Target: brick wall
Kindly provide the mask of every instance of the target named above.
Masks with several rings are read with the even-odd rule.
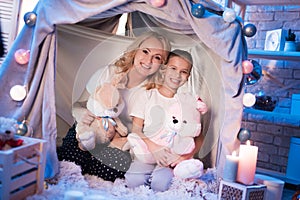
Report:
[[[267,95],[271,96],[278,100],[278,104],[273,112],[259,111],[251,109],[245,109],[242,126],[250,130],[252,134],[251,140],[259,147],[258,161],[257,166],[266,169],[283,173],[287,173],[286,172],[290,142],[290,137],[295,136],[300,137],[300,116],[290,115],[291,107],[291,96],[296,93],[300,94],[300,62],[292,61],[270,60],[263,60],[253,59],[259,62],[266,73],[262,79],[256,85],[246,88],[247,91],[255,93],[262,91]],[[251,23],[255,25],[257,29],[256,35],[250,38],[246,38],[249,49],[264,49],[266,31],[280,28],[287,29],[291,28],[297,35],[296,40],[300,42],[300,6],[247,6],[244,24]]]
[[[251,109],[245,109],[243,117],[242,127],[248,129],[251,133],[251,139],[254,143],[259,148],[258,159],[257,167],[270,170],[275,171],[282,173],[286,172],[289,151],[290,141],[291,136],[300,136],[300,118],[289,114],[280,114],[273,112],[262,111]],[[299,160],[300,158],[294,158]]]

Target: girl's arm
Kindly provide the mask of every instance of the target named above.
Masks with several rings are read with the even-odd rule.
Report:
[[[163,166],[167,166],[169,165],[168,160],[169,149],[168,148],[157,144],[144,135],[143,130],[144,120],[140,118],[136,117],[133,117],[133,123],[132,132],[138,134],[139,137],[144,141],[148,148],[148,149],[152,154],[156,161],[158,165]]]
[[[195,147],[194,149],[191,153],[182,155],[177,155],[177,159],[175,155],[174,154],[174,159],[171,163],[170,165],[171,167],[175,167],[178,163],[184,160],[190,159],[193,158],[194,155],[198,152],[199,152],[200,149],[203,143],[204,138],[203,134],[198,135],[200,136],[194,138],[195,143]]]

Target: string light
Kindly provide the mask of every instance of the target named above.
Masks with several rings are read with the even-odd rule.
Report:
[[[224,21],[229,23],[233,22],[236,18],[236,13],[233,9],[229,8],[225,8],[225,9],[222,16],[223,16]]]
[[[26,87],[22,85],[17,85],[13,86],[10,90],[10,95],[13,100],[17,101],[21,101],[25,98],[27,94],[26,89]]]
[[[19,64],[23,65],[28,63],[30,58],[30,51],[28,50],[22,49],[18,49],[15,53],[14,55],[15,61]]]

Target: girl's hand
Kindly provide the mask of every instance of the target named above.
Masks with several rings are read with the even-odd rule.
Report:
[[[157,164],[160,166],[166,167],[169,166],[168,159],[168,158],[171,154],[169,148],[161,146],[157,144],[153,143],[150,144],[152,145],[148,145],[149,150],[152,154],[155,159]]]
[[[192,158],[193,157],[193,153],[189,153],[191,154],[186,154],[182,155],[172,154],[172,156],[170,156],[169,162],[169,166],[173,168],[174,167],[179,163],[184,160],[187,160]]]

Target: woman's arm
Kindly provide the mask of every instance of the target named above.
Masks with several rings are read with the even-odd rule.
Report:
[[[72,114],[76,121],[82,123],[87,124],[85,125],[90,125],[94,120],[95,119],[95,115],[89,111],[86,107],[86,104],[88,99],[90,95],[90,94],[85,88],[83,92],[77,101],[73,104],[72,110]]]

